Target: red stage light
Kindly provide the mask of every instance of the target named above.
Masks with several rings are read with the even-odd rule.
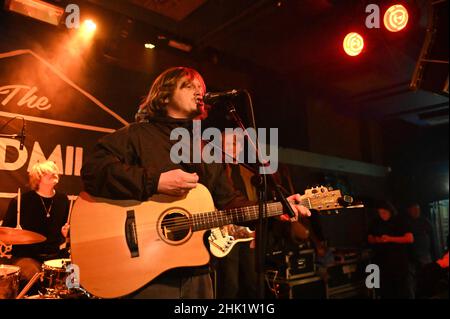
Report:
[[[408,12],[406,8],[402,5],[398,4],[392,6],[385,12],[384,17],[384,24],[387,30],[391,32],[396,32],[400,31],[405,28],[408,22]]]
[[[355,32],[350,32],[352,33],[348,33],[344,39],[343,44],[344,51],[350,56],[354,56],[358,55],[362,52],[364,45],[364,41],[362,36]]]

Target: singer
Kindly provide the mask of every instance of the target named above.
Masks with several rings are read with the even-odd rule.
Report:
[[[95,196],[114,199],[131,199],[143,201],[155,194],[160,194],[179,197],[184,195],[201,183],[210,191],[215,205],[218,209],[233,208],[252,204],[239,192],[234,189],[229,181],[223,164],[213,163],[175,163],[170,160],[170,150],[173,144],[169,137],[173,129],[182,127],[192,131],[193,120],[204,116],[205,110],[203,99],[206,89],[203,79],[196,70],[184,67],[174,67],[165,71],[156,78],[136,115],[137,122],[104,137],[96,145],[92,154],[88,154],[81,171],[82,178],[85,190]],[[129,295],[130,298],[213,298],[213,291],[209,267],[207,265],[196,267],[184,267],[168,270],[154,279],[145,286]],[[310,212],[306,207],[292,204],[295,215],[309,216]],[[300,200],[300,195],[291,195],[292,200]]]

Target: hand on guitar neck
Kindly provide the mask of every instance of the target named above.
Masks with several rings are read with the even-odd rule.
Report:
[[[296,218],[290,218],[287,214],[275,215],[274,218],[286,222],[294,222],[292,229],[293,233],[292,235],[294,240],[305,240],[309,235],[309,231],[300,224],[296,223],[298,214],[301,216],[311,216],[310,208],[317,211],[326,211],[344,207],[342,198],[344,198],[348,205],[353,201],[350,196],[342,196],[340,190],[329,190],[322,186],[318,187],[307,189],[303,195],[296,194],[287,198],[296,213]],[[234,245],[240,242],[246,242],[250,241],[252,247],[254,244],[255,232],[251,231],[246,227],[231,225],[211,229],[211,233],[208,239],[211,253],[215,256],[221,258],[226,256],[233,249]]]
[[[311,216],[311,212],[309,210],[306,206],[301,205],[301,202],[302,198],[300,194],[296,194],[289,196],[287,199],[291,206],[296,216],[292,217],[291,218],[288,214],[284,214],[277,217],[279,220],[284,221],[289,221],[293,222],[298,220],[299,216],[303,216],[307,217]]]

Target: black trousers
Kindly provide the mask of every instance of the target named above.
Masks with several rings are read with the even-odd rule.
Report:
[[[258,285],[257,278],[257,274],[255,270],[255,249],[250,248],[249,242],[243,242],[235,245],[228,255],[222,258],[217,258],[215,265],[217,278],[216,289],[216,297],[219,299],[234,299],[239,298],[254,299],[258,298],[257,289]]]
[[[127,299],[213,299],[213,294],[212,281],[210,273],[188,275],[187,273],[178,274],[174,271],[164,274],[156,278],[149,284],[128,296]]]
[[[381,274],[380,283],[379,295],[381,299],[412,299],[415,297],[411,293],[410,288],[409,277],[406,270],[404,274],[399,274],[395,275],[391,274],[382,276]]]

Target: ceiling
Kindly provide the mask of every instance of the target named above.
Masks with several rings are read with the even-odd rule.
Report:
[[[363,115],[384,118],[399,118],[420,125],[434,125],[448,122],[448,95],[439,95],[422,90],[412,92],[409,88],[425,37],[429,11],[428,0],[403,1],[409,9],[410,21],[404,32],[390,33],[383,29],[367,29],[364,23],[368,13],[364,12],[367,4],[378,1],[358,0],[138,0],[86,0],[89,4],[125,17],[135,25],[135,32],[142,36],[146,33],[161,36],[186,44],[192,55],[204,52],[214,52],[216,59],[231,59],[278,75],[332,95],[348,104],[348,110],[357,112]],[[365,49],[360,56],[350,58],[343,53],[341,42],[348,31],[357,31],[365,37]],[[381,1],[381,10],[385,9],[386,1]],[[448,30],[448,12],[444,28]],[[446,37],[447,57],[448,61],[448,37]]]

